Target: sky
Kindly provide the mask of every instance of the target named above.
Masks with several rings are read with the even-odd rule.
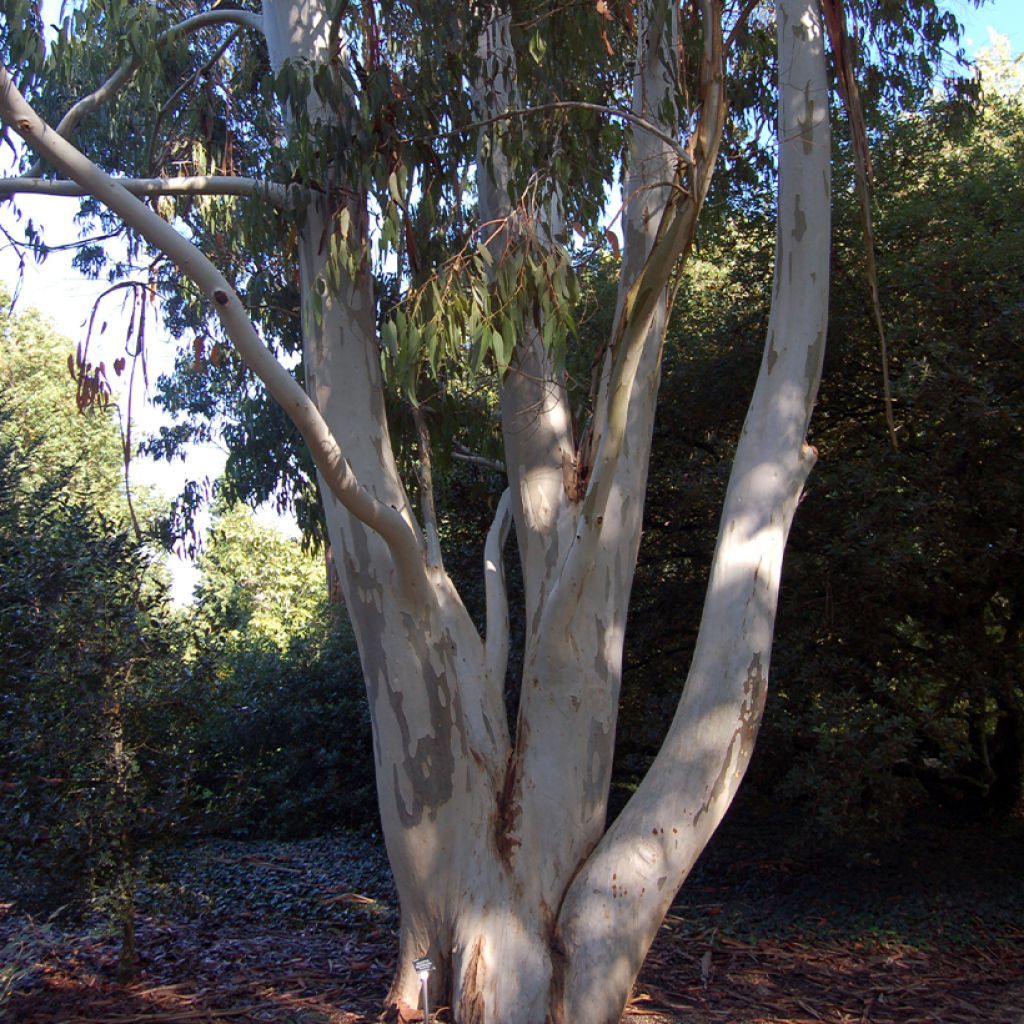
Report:
[[[75,342],[83,339],[93,302],[107,285],[84,278],[72,268],[70,252],[50,254],[43,266],[27,265],[19,301],[19,308],[36,307],[53,320],[57,330]],[[1011,54],[1024,53],[1024,0],[994,0],[977,10],[969,0],[945,0],[945,6],[957,15],[966,28],[962,43],[969,58],[990,44],[991,31],[1009,37]],[[218,477],[224,461],[224,453],[213,445],[191,451],[186,464],[155,463],[137,458],[131,471],[136,484],[155,486],[169,496],[178,493],[187,478]],[[77,236],[72,220],[78,203],[69,199],[21,197],[18,201],[23,217],[46,225],[45,238],[50,245],[73,241]],[[127,312],[122,312],[119,299],[107,298],[101,312],[110,325],[103,339],[99,339],[93,352],[109,366],[120,352]],[[174,343],[160,329],[147,332],[151,381],[173,364]],[[187,602],[196,578],[194,566],[172,557],[175,601]],[[135,397],[136,422],[143,431],[154,432],[165,419],[159,410]],[[12,290],[19,271],[15,254],[0,241],[0,279]],[[43,0],[44,20],[54,20],[60,0]],[[9,229],[12,225],[9,205],[0,206],[0,216]],[[267,511],[263,518],[273,519],[284,529],[294,533],[294,524],[282,522]],[[0,174],[13,173],[9,162],[0,165]],[[17,225],[13,225],[16,238],[21,232]]]
[[[978,49],[989,44],[989,28],[1009,38],[1011,52],[1016,55],[1024,51],[1024,0],[998,0],[986,4],[979,10],[965,0],[947,0],[946,7],[957,15],[965,28],[965,35],[962,41],[969,57],[975,55]]]

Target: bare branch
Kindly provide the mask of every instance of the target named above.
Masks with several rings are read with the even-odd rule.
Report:
[[[124,179],[110,178],[133,196],[150,198],[161,196],[198,195],[251,197],[270,202],[281,208],[292,209],[305,205],[315,198],[316,192],[297,184],[285,185],[251,178],[213,175],[166,178]],[[91,194],[74,180],[46,180],[36,177],[0,177],[0,196],[20,194],[32,194],[65,197],[83,197]]]
[[[455,443],[450,454],[455,459],[502,474],[507,473],[504,463],[500,460],[489,458],[474,452],[459,443]]]
[[[865,269],[869,284],[874,320],[879,338],[885,415],[891,445],[894,452],[899,448],[893,410],[893,404],[886,333],[880,298],[876,260],[876,250],[871,203],[873,182],[873,171],[866,125],[856,77],[856,52],[848,33],[843,5],[832,0],[822,0],[822,6],[836,70],[838,88],[847,113],[852,137],[856,187],[860,209],[865,252]]]
[[[76,102],[57,126],[57,131],[63,138],[69,138],[76,127],[85,116],[111,100],[124,88],[142,64],[142,60],[137,57],[125,61],[98,89]],[[263,20],[261,15],[237,9],[218,9],[204,12],[187,19],[162,32],[156,39],[156,46],[162,47],[179,36],[193,33],[211,25],[236,24],[263,31]],[[38,161],[28,172],[28,177],[38,177],[42,172],[42,166]]]
[[[725,44],[725,49],[727,52],[731,50],[740,32],[747,27],[749,17],[760,0],[747,0],[746,4],[738,16],[736,21],[731,30]]]
[[[150,138],[147,150],[147,165],[151,173],[156,173],[161,169],[153,162],[154,148],[158,139],[163,119],[185,92],[203,77],[207,75],[239,36],[241,29],[237,29],[226,36],[206,63],[194,71],[191,76],[179,85],[163,105],[158,113],[150,133]]]
[[[14,85],[6,68],[0,66],[0,118],[14,129],[26,143],[124,221],[189,276],[210,301],[226,333],[244,361],[262,381],[304,437],[315,463],[332,492],[352,515],[381,536],[395,560],[397,570],[411,590],[412,599],[422,599],[428,588],[421,538],[397,510],[376,500],[360,483],[313,401],[261,341],[240,299],[213,262],[149,208],[101,170],[41,120]]]
[[[406,141],[427,141],[459,135],[505,121],[558,110],[584,110],[598,113],[623,120],[647,132],[671,148],[674,154],[689,166],[693,166],[693,158],[679,143],[677,139],[643,117],[630,110],[582,101],[555,101],[524,108],[512,108],[488,117],[467,124],[447,132],[414,137]]]

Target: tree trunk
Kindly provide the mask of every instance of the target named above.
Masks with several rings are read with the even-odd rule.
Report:
[[[420,999],[412,958],[429,955],[437,968],[430,981],[433,1004],[449,1003],[460,1024],[618,1020],[646,950],[669,904],[730,800],[750,754],[764,699],[782,546],[812,455],[802,442],[817,382],[824,331],[828,253],[828,144],[823,59],[816,3],[789,1],[780,14],[781,65],[793,70],[783,88],[779,260],[772,322],[762,374],[737,456],[700,639],[683,703],[654,771],[604,840],[625,618],[638,544],[662,345],[670,305],[669,270],[687,250],[721,137],[721,69],[707,51],[707,111],[695,147],[701,165],[689,170],[690,206],[673,205],[680,174],[677,152],[650,132],[635,131],[624,217],[626,238],[615,331],[602,365],[585,494],[570,493],[566,467],[578,457],[565,394],[535,329],[521,337],[501,394],[512,513],[523,563],[528,620],[521,702],[514,744],[507,733],[502,698],[507,622],[498,621],[481,640],[441,565],[428,566],[428,585],[414,592],[397,585],[390,548],[324,489],[329,532],[366,675],[383,829],[401,903],[401,953],[389,1001],[409,1012]],[[367,276],[325,296],[320,317],[304,311],[306,385],[363,486],[417,527],[393,462],[382,398],[372,285]],[[656,125],[675,94],[669,60],[676,36],[675,13],[642,11],[633,111]],[[488,117],[515,105],[515,67],[507,16],[493,12],[481,41]],[[480,176],[481,219],[506,222],[505,245],[523,214],[549,221],[556,206],[526,213],[510,208],[503,153],[491,145],[489,174]],[[287,29],[270,47],[274,62],[320,53],[323,28],[308,9],[289,1]],[[321,210],[309,216],[299,238],[304,293],[309,296],[327,261],[321,245],[331,226]],[[702,12],[709,27],[721,14],[708,2]],[[492,572],[501,555],[498,540],[488,546]],[[503,613],[500,580],[490,596]],[[365,224],[365,210],[355,206],[351,222]]]

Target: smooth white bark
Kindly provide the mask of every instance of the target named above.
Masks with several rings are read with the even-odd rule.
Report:
[[[567,959],[566,1020],[615,1021],[633,978],[673,897],[729,805],[750,757],[764,703],[783,550],[790,523],[814,455],[804,438],[820,375],[827,318],[830,215],[828,95],[818,0],[782,0],[779,5],[780,141],[778,242],[772,312],[761,370],[732,471],[697,644],[683,697],[666,741],[648,775],[571,886],[559,916],[559,931]]]
[[[396,510],[418,539],[427,584],[413,595],[394,575],[392,554],[339,503],[325,499],[326,520],[339,576],[362,659],[373,728],[375,764],[383,832],[401,903],[400,962],[389,999],[415,1007],[420,988],[411,961],[427,954],[437,963],[435,1003],[463,969],[458,928],[464,910],[481,891],[493,895],[502,885],[493,857],[475,855],[490,833],[510,747],[502,692],[507,629],[500,626],[502,594],[495,579],[487,584],[494,611],[486,648],[437,557],[431,560],[395,465],[385,412],[372,278],[365,272],[354,279],[342,271],[340,288],[325,290],[318,316],[307,306],[303,311],[304,364],[309,393],[343,444],[357,474],[377,500]],[[264,20],[274,69],[291,60],[318,62],[330,53],[330,24],[320,4],[291,0],[264,3]],[[325,276],[332,223],[326,210],[314,205],[298,233],[302,292],[308,296]],[[350,194],[351,243],[359,245],[367,232],[366,197]],[[311,99],[310,114],[314,120],[331,116]],[[501,523],[489,551],[499,563]]]
[[[243,177],[211,175],[136,179],[112,177],[115,182],[134,196],[145,197],[206,195],[215,196],[244,196],[266,201],[278,207],[290,209],[305,205],[317,198],[315,193],[298,185],[285,185]],[[0,196],[26,194],[72,197],[83,197],[91,193],[75,181],[45,179],[29,177],[0,177]]]
[[[503,550],[512,524],[510,491],[506,488],[501,497],[485,542],[484,555],[484,568],[486,607],[486,647],[488,674],[495,680],[504,680],[507,666],[509,649],[509,618],[507,592],[503,556]]]
[[[542,331],[529,317],[501,387],[502,426],[511,503],[523,573],[527,622],[534,631],[543,605],[556,576],[571,530],[566,481],[575,461],[569,405],[563,382],[556,379],[550,354],[545,350]],[[533,219],[532,234],[550,238],[557,233],[555,205],[551,200],[529,208],[513,205],[508,161],[497,132],[481,132],[477,156],[480,221],[492,235],[491,248],[496,264],[511,253],[528,228],[524,219]],[[480,79],[474,84],[481,121],[492,126],[518,106],[516,55],[511,42],[511,16],[492,3],[479,43]]]
[[[637,131],[631,154],[618,324],[609,357],[610,367],[597,397],[595,419],[601,432],[586,496],[574,511],[572,542],[526,658],[521,714],[528,735],[521,738],[521,841],[525,850],[544,843],[552,820],[558,820],[564,837],[548,857],[547,871],[539,884],[544,903],[555,906],[604,829],[618,706],[625,619],[638,548],[661,353],[669,307],[670,275],[687,243],[685,233],[695,222],[699,201],[688,200],[677,186],[685,169],[659,135]],[[633,108],[648,121],[674,108],[677,31],[673,5],[649,4],[641,7]],[[716,140],[721,128],[721,103],[712,96],[701,116],[698,132]],[[699,161],[699,174],[710,176],[717,143]],[[716,22],[706,10],[709,44],[715,39]]]

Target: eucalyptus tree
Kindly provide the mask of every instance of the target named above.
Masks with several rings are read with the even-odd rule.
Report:
[[[43,161],[4,189],[81,195],[103,223],[128,225],[131,261],[150,260],[143,287],[171,286],[171,321],[210,324],[190,342],[191,401],[202,391],[214,409],[237,409],[258,378],[301,434],[315,467],[326,526],[360,651],[371,713],[381,820],[401,903],[401,957],[388,1002],[406,1013],[419,994],[414,958],[429,956],[437,968],[431,982],[459,1022],[617,1021],[660,920],[731,800],[749,759],[764,705],[783,547],[815,451],[804,441],[824,353],[829,257],[829,99],[823,9],[841,71],[855,56],[838,1],[737,2],[462,5],[266,0],[261,9],[86,3],[69,15],[44,65],[31,35],[7,24],[1,117]],[[777,101],[778,235],[772,310],[761,368],[731,473],[701,626],[682,699],[655,764],[613,825],[605,826],[624,632],[638,542],[661,354],[679,263],[691,249],[724,139],[735,169],[772,167],[754,155]],[[492,372],[498,385],[506,489],[484,542],[485,622],[474,623],[444,566],[432,493],[431,419]],[[598,238],[605,188],[622,165],[620,276],[610,332],[586,357],[591,385],[575,400],[566,370],[574,322],[573,238]],[[906,64],[907,51],[933,56],[956,24],[930,0],[908,5],[857,5],[862,35],[884,69]],[[526,623],[517,716],[508,723],[504,687],[510,640],[502,548],[514,528],[523,575]],[[405,398],[418,434],[418,503],[399,470],[384,402],[389,388]],[[297,375],[275,356],[293,331],[279,310],[299,306],[302,361]],[[83,80],[107,56],[115,61],[99,88]],[[906,71],[911,86],[929,78],[927,61]],[[30,103],[54,117],[76,96],[54,131]]]

